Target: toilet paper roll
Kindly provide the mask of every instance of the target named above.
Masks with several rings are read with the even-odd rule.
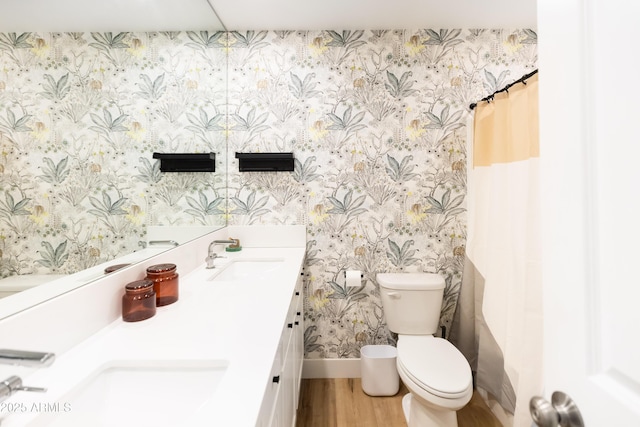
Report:
[[[361,279],[362,275],[360,271],[356,270],[350,270],[345,272],[346,280],[346,286],[349,287],[357,287],[361,286]]]

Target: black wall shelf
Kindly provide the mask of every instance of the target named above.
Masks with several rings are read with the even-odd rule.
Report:
[[[293,153],[289,152],[285,153],[240,153],[236,152],[235,156],[239,161],[239,172],[262,172],[285,171],[294,171],[294,160]]]
[[[160,170],[163,172],[215,172],[215,153],[153,153],[153,159],[160,159]]]

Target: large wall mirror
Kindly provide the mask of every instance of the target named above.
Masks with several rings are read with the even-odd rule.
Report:
[[[0,296],[0,305],[10,304],[13,293],[34,285],[69,276],[82,279],[82,272],[91,271],[77,286],[102,276],[94,271],[111,263],[136,262],[205,232],[225,226],[226,192],[226,145],[224,128],[226,121],[227,67],[224,28],[206,1],[189,1],[200,20],[206,14],[207,27],[200,31],[89,31],[69,32],[7,31],[0,25]],[[152,158],[154,153],[216,153],[216,172],[161,172],[159,160]],[[172,229],[188,230],[181,242],[173,237]],[[0,10],[4,16],[11,16],[11,11]]]

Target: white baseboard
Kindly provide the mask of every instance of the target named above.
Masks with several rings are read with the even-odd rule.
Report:
[[[349,359],[304,359],[303,366],[302,378],[361,378],[360,358],[351,358]]]

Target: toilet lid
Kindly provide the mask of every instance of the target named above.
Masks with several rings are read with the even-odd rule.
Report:
[[[378,273],[376,276],[379,285],[387,289],[402,290],[439,290],[445,288],[445,280],[441,275],[432,273]]]
[[[415,335],[417,336],[402,335],[397,343],[398,357],[398,363],[406,374],[418,385],[432,394],[445,398],[457,398],[468,392],[472,381],[471,370],[465,357],[447,340],[430,336]]]

